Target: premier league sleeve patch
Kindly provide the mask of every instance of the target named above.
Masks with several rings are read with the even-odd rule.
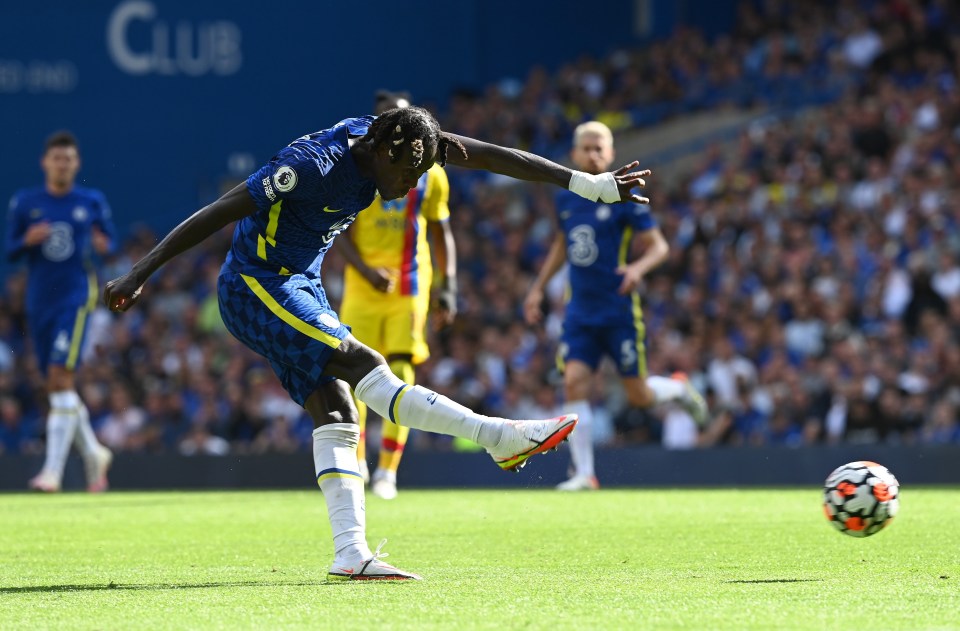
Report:
[[[278,192],[287,193],[293,190],[297,186],[298,178],[296,171],[291,167],[285,165],[276,170],[273,176],[273,186]]]

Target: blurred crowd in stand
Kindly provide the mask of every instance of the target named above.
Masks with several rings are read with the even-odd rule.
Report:
[[[671,449],[718,445],[808,445],[842,443],[960,444],[960,85],[960,11],[945,0],[840,1],[742,3],[735,31],[709,42],[693,30],[679,30],[673,37],[600,59],[582,58],[552,72],[536,67],[523,79],[507,79],[480,92],[460,91],[434,107],[445,129],[565,160],[574,126],[595,118],[621,133],[704,111],[750,107],[768,111],[733,141],[702,150],[696,168],[667,189],[650,180],[652,207],[671,246],[670,260],[647,279],[642,293],[649,370],[653,375],[682,370],[707,394],[714,415],[701,432],[681,410],[664,408],[649,413],[628,409],[610,368],[595,377],[596,439],[614,445],[661,444]],[[138,307],[119,318],[101,309],[92,318],[78,383],[99,435],[112,450],[192,454],[287,452],[309,449],[311,422],[282,389],[267,364],[227,334],[219,317],[214,284],[232,233],[228,228],[155,274]],[[522,323],[521,302],[549,246],[554,230],[553,190],[451,167],[451,208],[459,261],[460,313],[453,328],[429,334],[434,356],[420,369],[418,381],[484,413],[516,418],[548,416],[562,404],[554,355],[563,317],[564,275],[553,279],[545,325],[534,329]],[[37,452],[42,444],[45,399],[39,374],[24,344],[24,275],[10,273],[0,296],[0,453]],[[102,268],[101,279],[114,278],[149,250],[160,235],[138,226]],[[343,261],[332,255],[325,264],[325,285],[334,303],[339,297]],[[444,438],[420,433],[411,440],[413,450],[454,448]]]

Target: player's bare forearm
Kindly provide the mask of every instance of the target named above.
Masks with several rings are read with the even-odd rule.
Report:
[[[573,172],[568,168],[540,156],[516,149],[508,148],[467,137],[450,134],[462,143],[468,154],[466,158],[454,149],[449,150],[447,156],[448,163],[467,168],[486,170],[525,181],[550,183],[563,188],[567,187]]]
[[[642,255],[638,258],[629,264],[638,270],[643,277],[649,272],[661,264],[667,259],[669,252],[669,246],[662,233],[657,227],[638,234],[634,242],[639,242],[642,248]]]
[[[448,222],[432,222],[428,224],[432,241],[435,266],[442,275],[442,289],[450,291],[457,291],[457,275],[456,250],[454,236]]]
[[[378,291],[388,293],[393,291],[396,278],[387,268],[379,267],[372,267],[364,260],[357,247],[349,231],[343,238],[335,241],[335,246],[348,264],[356,269],[365,280]]]
[[[560,269],[566,260],[566,237],[562,232],[558,231],[551,245],[546,258],[533,285],[533,290],[542,291],[550,280]]]
[[[338,239],[334,240],[334,247],[343,257],[346,263],[357,269],[362,275],[366,276],[365,271],[368,266],[363,260],[353,240],[351,232],[349,230]]]
[[[168,261],[198,244],[228,224],[255,213],[257,209],[253,199],[246,190],[246,185],[242,183],[211,204],[201,209],[175,227],[166,237],[145,256],[132,267],[131,274],[141,285],[158,269]]]
[[[525,319],[531,325],[539,323],[543,317],[542,305],[543,305],[544,292],[546,285],[561,267],[566,259],[566,236],[558,230],[547,256],[533,284],[525,297],[523,307]]]

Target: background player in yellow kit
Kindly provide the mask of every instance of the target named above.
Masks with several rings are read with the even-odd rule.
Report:
[[[348,263],[340,314],[343,320],[350,323],[354,337],[383,354],[393,374],[408,384],[415,383],[415,367],[430,357],[425,335],[433,277],[433,262],[426,234],[429,230],[440,279],[434,314],[435,326],[451,324],[456,312],[456,261],[454,240],[448,221],[449,182],[442,167],[435,163],[405,197],[389,202],[379,197],[359,215],[337,246]],[[371,481],[371,491],[380,498],[391,499],[397,496],[396,475],[409,433],[409,427],[383,422],[378,464]],[[392,108],[410,106],[409,94],[379,91],[375,99],[375,113],[379,115]],[[358,449],[358,458],[362,473],[367,479],[366,450],[366,406],[357,400],[361,434]]]

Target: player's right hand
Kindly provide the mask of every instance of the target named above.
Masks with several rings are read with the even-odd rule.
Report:
[[[391,293],[395,285],[395,278],[388,269],[379,267],[373,268],[368,268],[363,272],[364,276],[373,287],[377,290],[384,293]]]
[[[118,312],[125,312],[139,300],[144,285],[139,283],[129,273],[107,283],[104,289],[103,299],[105,304],[111,311]]]
[[[45,241],[51,233],[51,224],[47,221],[42,221],[44,222],[34,223],[28,227],[24,234],[23,240],[25,245],[29,247],[37,245]]]
[[[523,307],[525,319],[528,324],[533,325],[540,323],[543,318],[542,305],[544,296],[542,290],[535,289],[531,289],[524,300]]]
[[[646,186],[645,176],[651,175],[651,169],[645,169],[638,171],[633,170],[639,166],[639,162],[635,161],[620,168],[613,172],[620,195],[620,200],[623,202],[631,201],[638,204],[650,204],[649,198],[633,193],[632,189],[639,187],[642,188]]]

